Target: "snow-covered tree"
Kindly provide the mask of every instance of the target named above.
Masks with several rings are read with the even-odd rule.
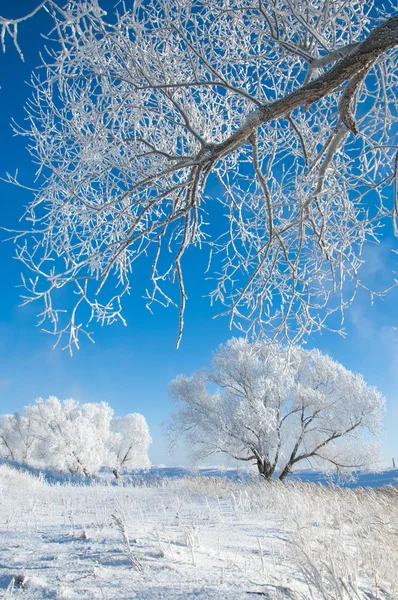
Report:
[[[61,401],[52,395],[47,400],[37,399],[34,405],[25,407],[24,414],[32,424],[35,434],[36,440],[34,459],[41,464],[74,473],[83,474],[87,476],[94,475],[102,466],[106,466],[112,461],[108,448],[111,435],[110,427],[113,411],[105,402],[81,404],[71,398]]]
[[[286,348],[279,344],[268,344],[260,341],[251,344],[245,340],[233,338],[215,352],[212,369],[200,371],[190,377],[180,375],[170,384],[170,394],[177,406],[170,424],[171,439],[175,443],[184,438],[193,449],[197,460],[215,453],[223,453],[236,459],[255,463],[261,475],[269,479],[277,472],[281,480],[298,465],[311,465],[323,469],[337,468],[342,471],[351,471],[369,466],[377,461],[377,440],[386,403],[377,389],[366,384],[361,375],[353,373],[318,350],[307,351],[297,347]]]
[[[135,413],[113,418],[113,409],[105,402],[81,404],[73,399],[60,400],[51,395],[47,400],[37,399],[33,405],[26,406],[22,416],[17,413],[13,415],[0,415],[0,457],[32,464],[48,466],[73,473],[83,474],[87,476],[93,475],[102,467],[111,467],[118,478],[120,472],[128,468],[144,468],[149,467],[148,449],[151,439],[146,421],[143,415]]]
[[[0,416],[0,457],[8,459],[15,460],[15,452],[16,450],[14,442],[14,430],[13,415],[6,414]]]
[[[23,462],[28,462],[33,455],[36,439],[30,419],[17,413],[0,415],[0,457]]]
[[[106,324],[122,318],[122,302],[131,290],[135,261],[147,260],[148,281],[142,284],[149,306],[155,301],[180,305],[179,342],[187,298],[181,261],[188,247],[208,248],[211,260],[207,271],[215,277],[210,297],[238,328],[294,339],[324,326],[328,315],[349,305],[359,285],[362,250],[368,240],[380,240],[385,222],[392,219],[395,233],[398,204],[393,193],[397,173],[397,147],[393,137],[398,101],[397,68],[398,18],[392,5],[354,0],[215,0],[149,0],[117,5],[118,16],[106,16],[95,0],[70,0],[62,10],[52,1],[43,2],[56,22],[46,64],[33,78],[34,95],[28,107],[27,128],[19,131],[30,139],[29,149],[44,178],[27,211],[31,231],[17,234],[18,256],[28,268],[26,301],[44,301],[43,320],[58,337],[66,336],[68,347],[76,346],[88,320]],[[64,314],[65,286],[75,293],[76,305]],[[4,32],[16,37],[17,21],[0,20]]]
[[[119,473],[123,470],[149,467],[151,463],[148,457],[148,448],[152,441],[149,431],[147,423],[144,416],[138,413],[132,413],[125,416],[113,418],[111,424],[111,431],[115,434],[110,445],[110,449],[115,458],[113,469],[115,476],[119,478]]]

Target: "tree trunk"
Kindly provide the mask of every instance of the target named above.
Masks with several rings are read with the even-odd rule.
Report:
[[[279,480],[282,481],[284,480],[291,471],[292,465],[291,463],[288,463],[284,468],[279,476]]]
[[[73,451],[72,454],[78,464],[81,468],[83,475],[88,478],[91,476],[76,453],[76,452]],[[77,472],[79,471],[74,471]]]
[[[272,478],[272,474],[273,476],[274,469],[271,464],[267,459],[263,458],[257,458],[257,464],[258,470],[261,476],[269,482]]]

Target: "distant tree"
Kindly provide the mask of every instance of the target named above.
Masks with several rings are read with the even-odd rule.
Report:
[[[150,461],[148,457],[148,448],[152,441],[149,431],[147,423],[144,416],[138,413],[132,413],[122,417],[116,417],[112,419],[111,426],[111,430],[115,434],[111,440],[110,449],[115,458],[113,470],[114,474],[118,478],[121,471],[127,469],[146,468],[150,466]]]
[[[45,466],[49,466],[72,473],[82,474],[88,477],[96,473],[100,467],[108,465],[111,460],[107,446],[111,434],[110,427],[113,411],[105,402],[81,404],[71,398],[61,401],[51,395],[47,400],[37,399],[34,405],[25,407],[24,414],[33,425],[36,439],[34,459]]]
[[[361,375],[354,374],[318,350],[307,351],[300,348],[285,348],[279,344],[249,343],[243,339],[232,339],[225,345],[220,347],[214,355],[212,369],[200,371],[190,377],[180,375],[170,384],[170,394],[177,405],[170,424],[171,439],[175,444],[183,438],[193,450],[198,460],[216,453],[222,453],[239,460],[254,462],[262,476],[269,480],[277,473],[281,481],[298,465],[311,465],[322,469],[333,468],[343,471],[350,471],[366,467],[377,461],[377,439],[386,402],[378,391],[365,383]]]
[[[13,415],[6,414],[0,416],[0,456],[5,459],[15,460],[15,450],[14,438]]]
[[[25,407],[23,415],[0,415],[0,458],[51,467],[68,472],[90,476],[97,472],[102,467],[111,467],[118,478],[120,472],[128,468],[144,468],[149,467],[148,449],[151,439],[146,421],[143,415],[136,413],[129,414],[123,417],[113,417],[113,409],[105,402],[80,404],[72,399],[61,401],[51,395],[47,400],[39,399],[32,405]]]
[[[17,413],[0,415],[0,457],[23,462],[28,462],[34,452],[34,448],[36,440],[31,421],[17,412]]]
[[[179,343],[187,297],[183,273],[183,257],[190,246],[209,248],[209,272],[215,280],[210,297],[239,329],[296,339],[326,325],[328,315],[349,305],[360,282],[362,248],[367,240],[378,240],[388,219],[396,226],[398,203],[393,197],[397,175],[397,146],[393,136],[398,103],[396,77],[398,18],[392,5],[354,0],[218,0],[150,0],[134,2],[131,9],[118,2],[118,16],[107,17],[95,0],[70,0],[61,11],[55,2],[43,3],[54,18],[53,38],[45,65],[33,78],[34,95],[29,104],[26,129],[18,131],[29,138],[29,149],[44,178],[28,208],[29,232],[17,233],[18,256],[28,269],[26,301],[43,301],[42,320],[59,339],[66,335],[66,347],[78,346],[79,334],[90,332],[85,326],[92,319],[106,325],[122,318],[122,302],[132,289],[131,277],[137,260],[146,260],[148,279],[143,285],[149,306],[154,302],[180,305]],[[16,39],[17,21],[0,20],[4,32]],[[65,286],[75,293],[65,297]],[[75,298],[73,309],[65,298]]]

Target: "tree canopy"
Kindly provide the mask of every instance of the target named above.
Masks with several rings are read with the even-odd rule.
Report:
[[[383,397],[375,388],[366,384],[361,375],[353,373],[318,350],[307,350],[262,342],[250,343],[242,338],[233,338],[214,353],[212,368],[199,371],[191,376],[180,375],[170,383],[170,395],[175,401],[176,407],[169,426],[170,439],[174,445],[184,439],[193,450],[197,461],[217,453],[256,464],[261,475],[268,479],[277,474],[282,480],[299,465],[349,472],[376,464],[378,459],[377,445],[385,404]]]

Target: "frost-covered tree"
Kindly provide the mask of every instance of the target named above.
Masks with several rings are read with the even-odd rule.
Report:
[[[7,458],[5,459],[15,460],[15,453],[16,449],[14,443],[14,430],[13,415],[6,414],[0,416],[0,454],[1,458]]]
[[[147,423],[144,416],[138,413],[132,413],[125,416],[113,418],[111,424],[111,431],[115,434],[111,440],[110,449],[114,457],[113,472],[118,479],[121,470],[141,468],[147,468],[151,465],[148,455],[148,448],[152,441],[149,431]]]
[[[269,480],[276,472],[282,480],[299,464],[315,466],[322,469],[336,468],[342,471],[351,471],[369,466],[377,461],[377,439],[386,403],[377,389],[366,384],[361,375],[354,374],[318,350],[307,351],[297,347],[286,348],[279,344],[253,343],[234,338],[215,352],[212,369],[200,371],[190,377],[180,375],[170,384],[170,394],[177,404],[170,425],[171,438],[174,443],[184,439],[194,451],[197,460],[215,453],[223,453],[236,459],[255,463],[260,474]]]
[[[0,415],[0,457],[23,462],[28,462],[33,454],[36,438],[34,433],[34,429],[30,420],[16,412],[17,413]]]
[[[81,404],[71,398],[61,401],[52,395],[47,400],[39,399],[33,405],[25,407],[24,416],[28,418],[34,429],[36,439],[34,459],[38,463],[73,473],[82,474],[90,476],[96,473],[100,467],[109,465],[111,458],[108,448],[111,435],[110,427],[113,411],[105,402]]]
[[[95,0],[70,0],[61,11],[56,2],[43,2],[56,21],[45,65],[33,77],[34,94],[28,106],[27,127],[18,131],[29,139],[29,149],[43,179],[27,210],[30,232],[17,234],[18,256],[28,268],[26,301],[44,301],[43,322],[72,348],[90,320],[106,324],[122,318],[122,302],[131,290],[135,261],[146,260],[148,280],[142,284],[149,306],[154,302],[180,305],[179,342],[187,297],[184,281],[183,258],[188,248],[208,249],[214,284],[209,296],[239,329],[297,339],[302,335],[326,326],[328,315],[349,305],[360,282],[361,253],[367,240],[381,240],[383,225],[391,218],[396,232],[397,202],[393,187],[397,176],[397,146],[393,136],[398,102],[397,68],[398,18],[392,6],[354,0],[148,0],[118,5],[118,16],[106,16]],[[3,33],[16,34],[17,23],[2,19]],[[73,309],[65,298],[76,298]],[[74,292],[65,297],[64,287]]]
[[[57,469],[87,476],[93,475],[102,467],[111,467],[118,478],[120,472],[128,468],[144,468],[149,467],[148,449],[151,439],[146,421],[143,415],[136,413],[129,414],[123,417],[113,417],[113,409],[105,402],[81,404],[72,398],[61,401],[52,395],[47,400],[37,399],[33,405],[26,406],[22,417],[19,413],[0,415],[0,458],[53,467]]]

